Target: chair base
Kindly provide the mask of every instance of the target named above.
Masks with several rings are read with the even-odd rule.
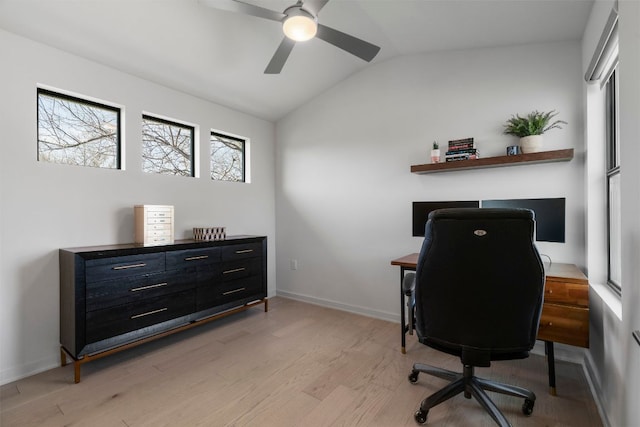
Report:
[[[474,366],[464,365],[462,374],[423,364],[415,363],[408,378],[411,383],[416,383],[420,372],[450,381],[449,385],[427,397],[421,403],[420,408],[415,414],[415,421],[421,424],[426,422],[428,411],[433,407],[461,393],[468,399],[473,396],[491,416],[497,424],[503,427],[510,427],[511,425],[502,413],[485,392],[485,390],[518,397],[526,399],[521,409],[524,415],[531,415],[535,402],[536,397],[534,393],[526,389],[520,387],[484,379],[474,376]]]

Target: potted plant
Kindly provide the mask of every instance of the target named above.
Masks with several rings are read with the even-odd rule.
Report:
[[[431,159],[432,163],[439,163],[440,161],[440,152],[438,143],[434,140],[431,152]]]
[[[558,113],[554,110],[547,112],[540,112],[535,110],[524,117],[517,115],[511,117],[504,126],[504,134],[514,135],[520,137],[520,144],[522,153],[531,153],[541,151],[542,143],[542,135],[546,132],[554,128],[561,129],[561,124],[567,124],[567,122],[560,120],[551,121]]]

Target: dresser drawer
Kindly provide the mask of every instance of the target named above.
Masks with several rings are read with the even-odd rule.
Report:
[[[165,270],[165,253],[157,253],[106,258],[92,259],[86,261],[85,266],[87,283],[98,281],[121,278],[124,277],[140,275],[147,273],[161,272]]]
[[[567,306],[556,304],[544,303],[538,333],[538,339],[548,341],[556,342],[588,348],[589,344],[589,308]]]
[[[249,243],[245,244],[230,245],[222,248],[222,259],[223,261],[240,259],[258,257],[262,255],[262,243]]]
[[[555,303],[560,303],[574,305],[584,307],[588,307],[589,302],[588,285],[584,284],[572,283],[547,279],[545,286],[545,291],[544,298],[546,302]]]
[[[220,267],[220,274],[223,281],[228,281],[251,276],[260,275],[262,266],[261,258],[252,258],[248,259],[242,259],[234,261],[223,262]]]
[[[257,299],[265,298],[266,294],[263,288],[262,277],[256,276],[242,279],[230,281],[215,285],[204,287],[199,287],[197,291],[198,311],[215,306],[221,305],[253,296]]]
[[[178,269],[196,267],[202,265],[214,264],[220,260],[220,248],[203,248],[201,249],[192,249],[166,252],[167,265],[167,269]]]
[[[184,272],[179,270],[164,273],[148,274],[137,276],[132,276],[114,280],[95,282],[87,284],[86,303],[86,310],[91,311],[135,302],[144,299],[181,291],[195,287],[195,279]]]
[[[88,312],[86,319],[86,326],[87,342],[95,342],[118,335],[136,330],[165,321],[187,315],[193,312],[195,308],[195,290],[190,290],[184,292],[146,299],[134,303]]]

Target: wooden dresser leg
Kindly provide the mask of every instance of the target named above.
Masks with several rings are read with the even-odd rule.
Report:
[[[61,367],[63,367],[67,365],[67,360],[66,353],[62,347],[60,347],[60,353]]]
[[[74,381],[76,384],[80,382],[81,370],[80,372],[81,367],[81,363],[78,361],[74,361]]]
[[[268,312],[268,299],[265,298],[264,303],[264,311],[267,312]]]

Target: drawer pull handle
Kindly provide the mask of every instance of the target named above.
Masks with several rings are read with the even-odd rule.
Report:
[[[243,268],[238,268],[230,270],[224,271],[223,274],[226,274],[240,272],[246,270],[246,268],[242,267]]]
[[[166,286],[168,285],[169,284],[166,282],[161,283],[152,285],[144,286],[130,289],[131,292],[135,292],[145,290],[162,287]]]
[[[155,310],[154,310],[144,313],[132,316],[129,318],[134,319],[150,315],[162,312],[168,310],[168,308],[163,308]]]
[[[235,293],[240,292],[245,290],[247,288],[242,287],[237,289],[225,292],[222,295],[224,296]]]
[[[205,255],[201,255],[203,256],[199,256],[187,257],[183,260],[188,261],[199,260],[206,259],[210,256]]]
[[[548,326],[553,326],[553,322],[548,322]]]
[[[146,265],[146,263],[141,263],[137,264],[134,264],[119,266],[111,268],[114,270],[123,270],[132,268],[136,268],[145,267]]]
[[[551,294],[553,293],[552,289],[549,289],[548,293]]]
[[[245,250],[238,250],[234,253],[239,254],[250,253],[254,251],[253,249],[247,249]]]

